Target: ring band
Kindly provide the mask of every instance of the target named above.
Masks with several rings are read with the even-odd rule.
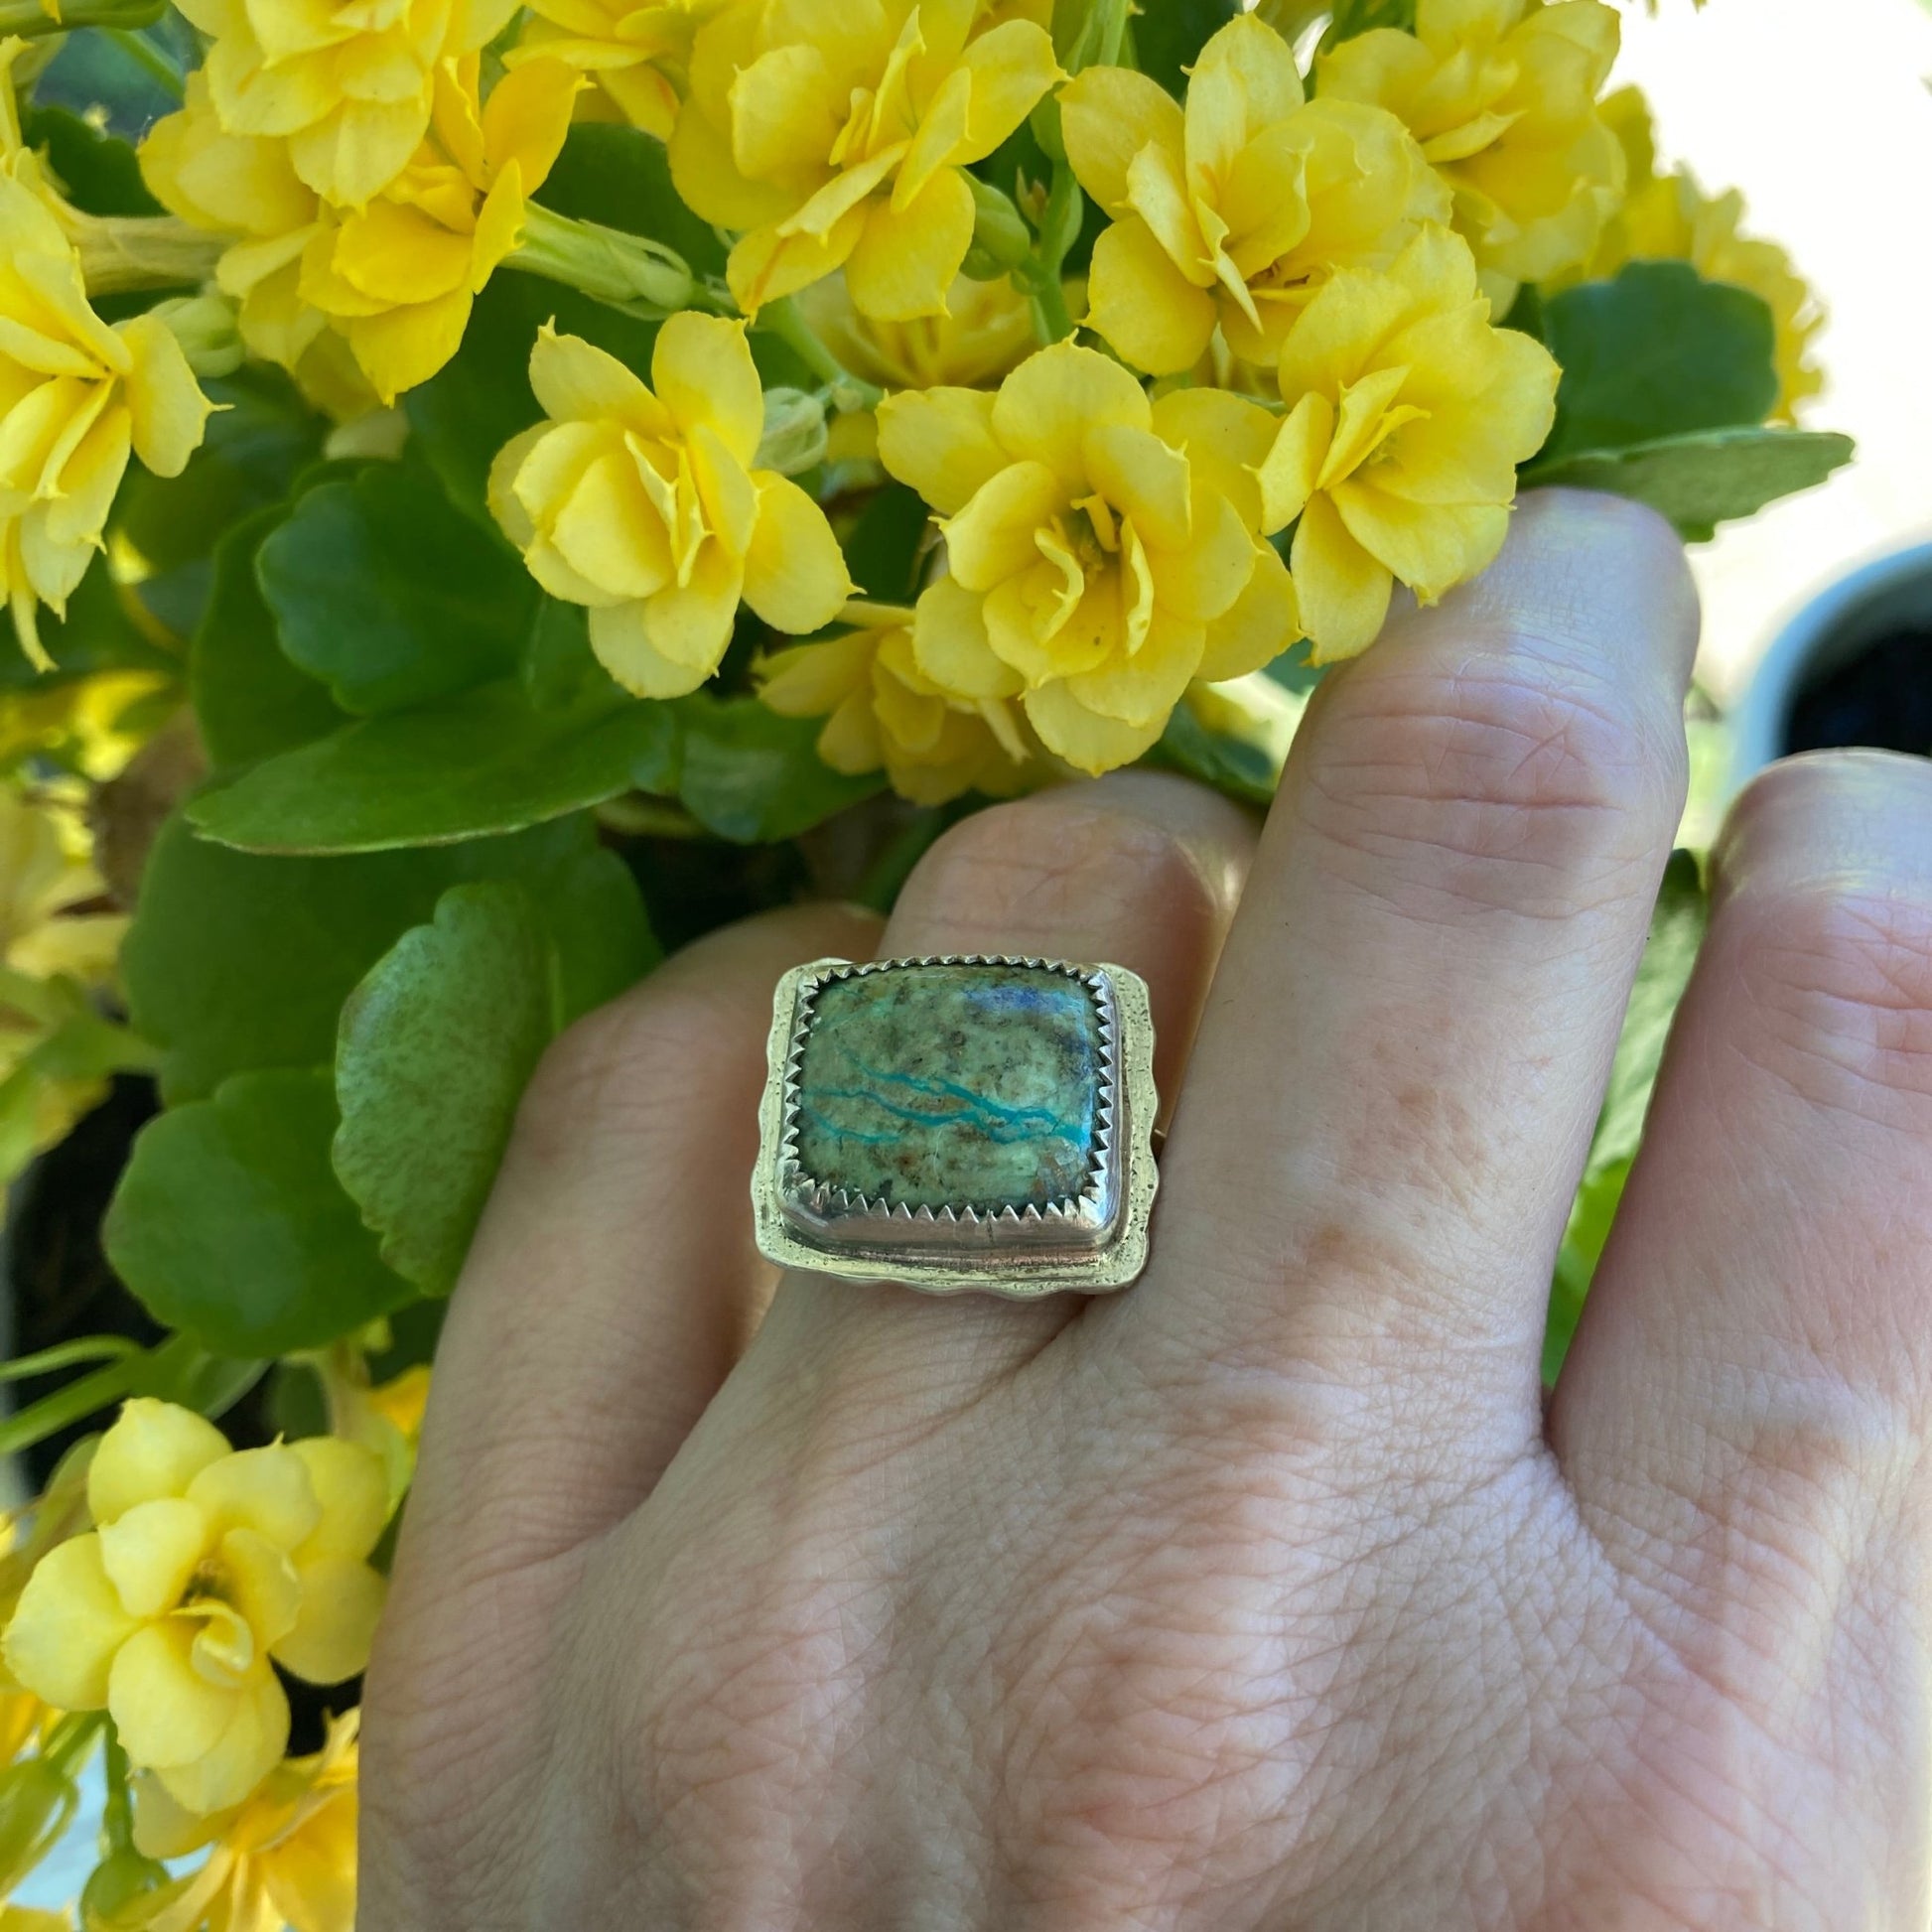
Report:
[[[754,1199],[758,1246],[772,1263],[942,1294],[975,1291],[1024,1300],[1068,1291],[1099,1295],[1127,1286],[1144,1271],[1157,1174],[1151,1143],[1157,1109],[1148,987],[1120,966],[984,955],[948,955],[858,964],[829,958],[791,970],[776,987]]]

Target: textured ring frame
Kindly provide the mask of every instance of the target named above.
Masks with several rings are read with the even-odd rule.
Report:
[[[860,963],[829,957],[794,968],[777,982],[760,1117],[760,1155],[752,1187],[758,1247],[772,1262],[855,1280],[890,1281],[929,1294],[981,1292],[1024,1301],[1061,1292],[1101,1294],[1127,1287],[1145,1270],[1151,1210],[1158,1182],[1152,1140],[1158,1103],[1153,1074],[1153,1028],[1147,985],[1137,974],[1114,965],[1080,965],[1035,956],[949,954]],[[983,1212],[968,1204],[911,1208],[828,1186],[804,1173],[797,1156],[799,1066],[818,992],[827,985],[856,977],[930,966],[981,966],[1035,969],[1063,974],[1086,989],[1096,1008],[1101,1054],[1095,1157],[1082,1192],[1045,1205]]]

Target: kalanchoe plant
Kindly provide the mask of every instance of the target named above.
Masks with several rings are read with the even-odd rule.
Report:
[[[1327,666],[1371,647],[1398,593],[1435,601],[1495,558],[1521,483],[1576,483],[1644,499],[1695,540],[1845,463],[1845,439],[1803,427],[1819,308],[1778,248],[1743,231],[1741,203],[1661,166],[1642,99],[1605,91],[1619,19],[1597,0],[541,0],[382,9],[181,0],[181,17],[122,6],[9,9],[0,60],[0,557],[13,639],[0,649],[0,1162],[77,1147],[110,1081],[159,1099],[118,1172],[101,1238],[140,1314],[120,1331],[38,1333],[0,1449],[47,1453],[0,1570],[0,1865],[17,1880],[52,1843],[89,1759],[105,1767],[108,1813],[85,1924],[182,1932],[236,1916],[348,1932],[353,1903],[354,1684],[381,1601],[387,1522],[406,1491],[435,1332],[531,1071],[554,1035],[704,928],[813,891],[886,902],[939,829],[987,801],[1149,759],[1265,803],[1309,691]],[[1629,1168],[1664,1029],[1703,929],[1699,864],[1674,864],[1551,1305],[1555,1367]],[[88,48],[130,90],[89,118],[68,83]]]

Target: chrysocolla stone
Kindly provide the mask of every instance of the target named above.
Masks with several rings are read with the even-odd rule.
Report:
[[[1037,968],[966,964],[895,968],[828,983],[817,993],[798,1075],[798,1160],[811,1179],[909,1206],[1038,1207],[1078,1194],[1086,1183],[1098,1123],[1103,1064],[1098,1020],[1089,988],[1065,974]]]

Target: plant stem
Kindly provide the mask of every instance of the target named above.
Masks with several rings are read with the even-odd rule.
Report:
[[[183,77],[172,62],[137,29],[126,27],[101,29],[105,38],[116,46],[175,101],[179,103],[186,97]]]
[[[765,304],[759,311],[754,326],[777,338],[791,347],[828,388],[834,405],[842,411],[877,407],[885,391],[850,372],[811,328],[789,297]]]
[[[1058,274],[1049,277],[1030,277],[1027,286],[1035,332],[1042,344],[1048,345],[1065,340],[1073,334],[1075,329]]]

